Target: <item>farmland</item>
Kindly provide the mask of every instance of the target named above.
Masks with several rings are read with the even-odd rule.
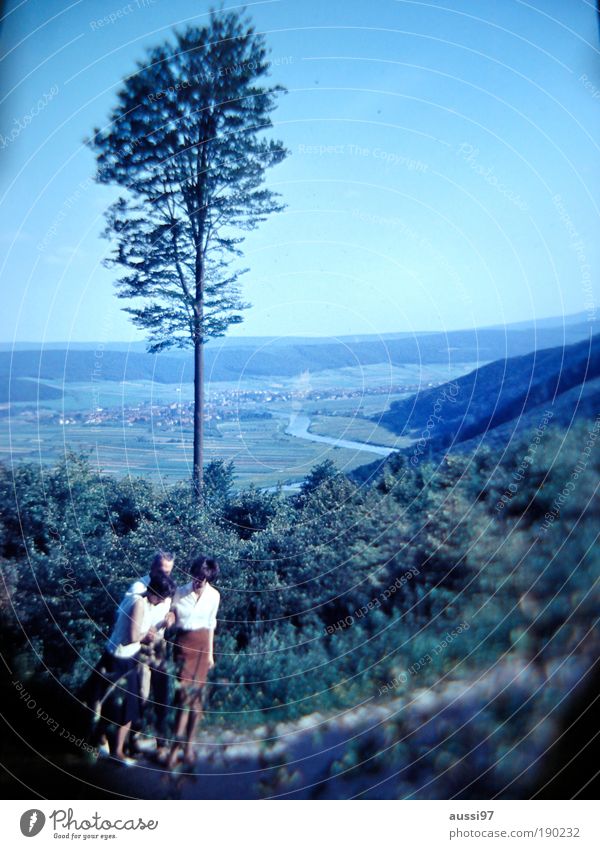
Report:
[[[449,368],[445,365],[391,367],[387,364],[302,374],[294,378],[247,379],[234,382],[216,382],[208,384],[205,462],[217,459],[234,462],[238,486],[292,485],[302,480],[313,466],[329,458],[344,472],[374,460],[369,450],[314,442],[285,433],[291,417],[300,413],[310,417],[309,434],[378,446],[403,447],[407,442],[366,418],[386,411],[392,402],[412,395],[421,386],[433,386],[472,368],[468,363]],[[0,461],[10,465],[19,462],[54,463],[70,451],[87,454],[99,468],[119,476],[134,475],[170,483],[190,476],[192,452],[191,410],[192,385],[136,381],[72,382],[47,381],[43,384],[59,391],[63,397],[3,406],[0,422]]]

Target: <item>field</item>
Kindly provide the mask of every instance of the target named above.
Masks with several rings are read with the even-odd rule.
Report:
[[[333,444],[338,439],[399,448],[407,443],[366,418],[387,410],[391,402],[412,395],[419,388],[434,385],[471,370],[473,364],[393,367],[383,365],[305,373],[295,378],[250,379],[237,382],[208,384],[206,396],[214,415],[207,429],[205,444],[206,463],[214,459],[234,462],[237,482],[243,487],[253,483],[261,487],[298,484],[314,465],[328,459],[344,472],[377,459],[368,449],[341,447]],[[119,475],[141,476],[170,483],[191,476],[192,432],[188,422],[176,423],[178,407],[192,400],[192,384],[163,384],[151,381],[78,383],[46,382],[63,391],[63,399],[33,403],[5,405],[0,418],[0,461],[9,464],[18,462],[53,463],[70,451],[87,453],[103,470]],[[311,418],[307,439],[285,434],[291,416],[301,412]],[[131,412],[141,405],[151,412],[146,422],[139,422]],[[310,442],[310,433],[330,438],[332,444]],[[98,415],[107,417],[102,423],[84,422]],[[161,418],[160,410],[175,410],[170,418]],[[270,418],[251,418],[255,413],[270,414]]]
[[[367,419],[354,416],[334,415],[336,416],[317,416],[311,420],[310,432],[317,434],[340,439],[362,442],[394,448],[404,447],[406,442],[385,428],[377,425]]]
[[[191,476],[192,436],[190,431],[161,433],[146,427],[101,426],[97,427],[74,425],[63,426],[47,425],[40,427],[32,424],[12,426],[4,419],[0,432],[0,460],[7,462],[24,461],[49,463],[58,460],[69,451],[89,453],[94,463],[111,473],[146,477],[170,483]],[[206,463],[213,459],[234,460],[238,482],[243,486],[253,483],[270,488],[278,483],[289,484],[303,479],[313,465],[331,458],[340,469],[349,471],[374,459],[372,453],[353,451],[294,438],[285,434],[285,420],[276,418],[262,421],[254,421],[234,422],[219,425],[220,438],[208,437],[205,443]]]

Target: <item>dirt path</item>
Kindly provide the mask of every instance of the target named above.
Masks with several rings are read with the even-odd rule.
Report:
[[[415,689],[409,697],[375,701],[341,714],[327,716],[315,713],[297,722],[258,727],[250,733],[221,732],[218,736],[205,731],[198,739],[198,762],[193,772],[180,767],[171,773],[146,759],[134,767],[116,767],[108,761],[94,767],[96,778],[109,781],[118,793],[139,798],[220,799],[305,798],[450,798],[457,793],[463,798],[492,798],[496,793],[507,798],[520,798],[532,784],[533,771],[527,767],[541,756],[557,731],[554,719],[541,720],[545,712],[540,708],[573,691],[591,662],[582,658],[555,663],[551,669],[542,669],[517,658],[505,660],[473,681],[452,681],[435,690]],[[514,737],[517,743],[511,755],[508,751]]]

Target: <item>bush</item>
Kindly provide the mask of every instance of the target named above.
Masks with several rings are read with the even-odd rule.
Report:
[[[50,471],[27,465],[0,469],[0,538],[5,591],[1,608],[9,621],[1,633],[10,655],[27,656],[31,673],[46,674],[74,691],[83,682],[102,649],[124,589],[134,577],[145,573],[154,550],[161,547],[175,552],[178,581],[187,580],[190,559],[200,551],[218,556],[222,566],[220,622],[216,638],[217,662],[207,721],[222,724],[284,719],[435,685],[443,676],[464,677],[491,666],[507,652],[548,664],[589,640],[599,601],[599,556],[596,547],[598,452],[582,457],[592,429],[589,422],[565,432],[548,433],[523,473],[522,461],[529,437],[509,449],[498,466],[487,451],[413,466],[397,456],[385,464],[372,486],[359,486],[324,464],[312,470],[300,495],[288,498],[253,488],[236,494],[232,488],[233,467],[215,463],[207,467],[205,503],[199,507],[186,484],[163,489],[142,480],[119,480],[97,473],[84,459],[72,456]],[[469,628],[438,652],[433,649],[462,622]],[[403,673],[406,679],[385,691],[384,684]]]

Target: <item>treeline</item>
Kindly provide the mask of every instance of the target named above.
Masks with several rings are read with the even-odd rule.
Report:
[[[213,381],[238,381],[241,375],[259,377],[285,376],[293,377],[303,372],[384,363],[395,365],[445,363],[451,349],[453,362],[481,362],[521,356],[553,346],[563,347],[589,338],[590,331],[598,332],[599,322],[583,321],[572,325],[518,329],[511,327],[500,329],[488,328],[424,334],[399,338],[367,338],[303,342],[299,340],[267,345],[259,338],[255,344],[207,346],[205,368]],[[0,351],[0,386],[24,378],[69,382],[146,380],[167,384],[193,381],[193,356],[166,354],[156,356],[134,350],[119,351],[99,343],[95,350],[82,350],[78,348]],[[397,418],[392,412],[388,417],[391,427]]]
[[[135,576],[145,574],[153,552],[159,547],[176,553],[176,580],[184,583],[190,559],[202,551],[218,557],[222,566],[220,619],[216,640],[216,662],[206,721],[226,726],[277,721],[389,697],[451,677],[474,676],[508,653],[519,653],[543,665],[572,652],[591,638],[599,604],[597,529],[600,420],[581,422],[567,432],[549,428],[540,440],[528,433],[500,458],[484,449],[472,456],[449,456],[437,465],[393,455],[373,481],[358,485],[325,463],[315,467],[296,496],[249,490],[234,491],[234,467],[216,461],[207,467],[204,504],[198,508],[185,484],[165,488],[140,479],[121,480],[99,473],[85,458],[73,456],[51,469],[26,464],[0,470],[0,546],[3,576],[3,650],[19,680],[54,678],[68,691],[76,692],[101,652],[123,591]]]

